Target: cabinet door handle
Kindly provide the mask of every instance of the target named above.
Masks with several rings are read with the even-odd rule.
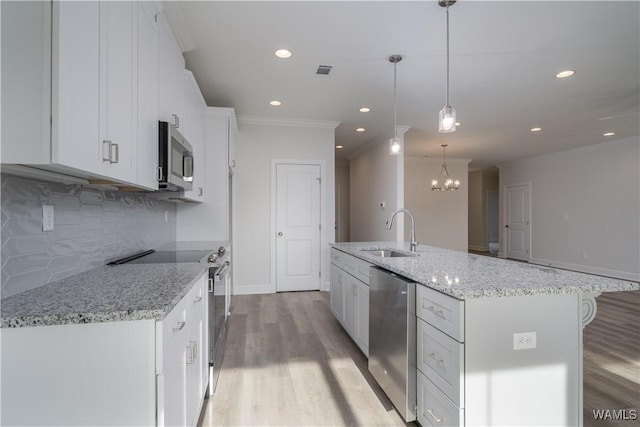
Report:
[[[436,362],[440,364],[444,365],[444,360],[442,359],[437,358],[437,356],[436,354],[432,352],[433,353],[428,353],[429,358],[430,358]]]
[[[173,332],[175,332],[179,331],[183,329],[186,323],[184,322],[178,322],[175,324],[177,325],[172,328]]]
[[[214,288],[214,282],[213,278],[209,278],[208,281],[208,292],[213,292]]]
[[[173,125],[176,129],[179,128],[180,123],[179,120],[179,116],[175,114],[172,114],[174,121]]]
[[[201,187],[197,188],[199,189],[198,196],[203,196],[203,188]]]
[[[187,347],[187,353],[186,364],[188,365],[192,365],[195,363],[197,356],[197,342],[194,341],[190,341],[190,343]]]
[[[117,144],[111,143],[110,147],[110,151],[109,158],[110,163],[118,163],[119,159],[119,144]],[[112,152],[116,152],[114,156],[112,156]]]
[[[110,163],[111,157],[110,159],[111,153],[111,147],[112,141],[108,140],[103,140],[102,145],[103,143],[102,149],[102,153],[103,159],[101,159],[105,162],[109,161]]]
[[[158,181],[162,181],[163,179],[163,167],[161,166],[159,167],[158,168],[158,178],[157,176]]]
[[[434,306],[430,306],[426,309],[432,312],[436,315],[440,317],[444,318],[444,313],[442,309],[438,310],[435,309]]]
[[[427,409],[427,412],[433,417],[435,421],[439,423],[442,422],[442,419],[437,417],[431,409]]]
[[[202,296],[196,296],[198,297],[194,298],[194,303],[200,302],[202,300]]]

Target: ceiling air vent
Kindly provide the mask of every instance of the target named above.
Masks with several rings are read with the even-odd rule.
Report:
[[[316,71],[316,74],[321,75],[329,75],[330,72],[332,68],[332,66],[323,65],[319,65]]]

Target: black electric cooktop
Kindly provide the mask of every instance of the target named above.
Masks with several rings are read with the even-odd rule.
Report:
[[[149,250],[132,255],[109,263],[109,265],[134,264],[145,264],[168,263],[189,263],[198,262],[204,259],[206,262],[206,258],[214,251],[202,250],[165,251],[159,251]]]

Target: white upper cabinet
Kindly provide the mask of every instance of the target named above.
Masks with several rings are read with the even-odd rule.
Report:
[[[196,202],[203,202],[205,198],[206,169],[205,165],[206,161],[205,154],[205,132],[204,113],[206,105],[193,74],[186,69],[183,73],[183,90],[184,94],[183,113],[180,123],[181,127],[180,130],[182,134],[193,147],[194,159],[194,174],[192,190],[186,190],[184,194],[184,198]]]
[[[184,92],[184,71],[185,63],[184,58],[166,19],[166,18],[161,12],[158,17],[159,57],[159,120],[168,122],[182,131],[180,122],[183,114]]]
[[[151,189],[156,188],[158,102],[157,97],[158,40],[154,8],[155,3],[139,2],[2,2],[2,164],[23,164],[56,171],[86,179]]]
[[[102,1],[100,5],[100,48],[100,71],[99,75],[100,89],[100,102],[99,111],[101,156],[106,176],[133,183],[137,180],[136,171],[137,153],[135,144],[137,138],[134,120],[137,109],[137,65],[135,59],[136,50],[137,2],[124,2]]]
[[[139,185],[151,190],[158,190],[158,129],[158,26],[156,20],[156,11],[151,2],[140,2],[138,7],[137,50],[137,153],[138,160],[137,181]]]

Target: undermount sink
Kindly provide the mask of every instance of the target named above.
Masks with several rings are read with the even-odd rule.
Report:
[[[414,254],[407,253],[389,249],[372,249],[368,250],[361,250],[375,256],[384,257],[410,257],[417,256]]]

